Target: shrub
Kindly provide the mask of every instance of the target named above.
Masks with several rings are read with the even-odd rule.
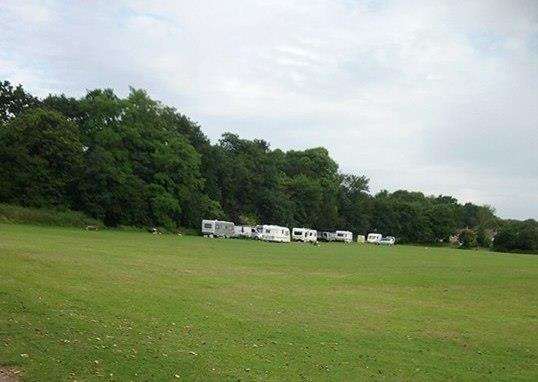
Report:
[[[80,212],[65,210],[37,208],[30,208],[0,203],[0,222],[7,223],[32,224],[49,226],[70,226],[83,228],[89,226],[102,226],[101,222],[95,219],[91,218]]]
[[[494,250],[505,252],[515,252],[538,253],[538,222],[534,220],[530,219],[525,221],[507,221],[499,231],[494,240]]]
[[[466,248],[474,248],[478,246],[477,237],[476,233],[472,230],[470,229],[464,229],[466,230],[462,230],[459,236],[459,242],[461,243],[461,247]]]
[[[483,248],[487,248],[491,247],[492,242],[490,237],[487,232],[483,227],[480,227],[477,231],[477,237],[476,235],[478,246],[479,246]]]

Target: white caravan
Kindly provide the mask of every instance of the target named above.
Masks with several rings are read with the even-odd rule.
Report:
[[[353,236],[352,232],[348,231],[337,231],[335,232],[336,236],[336,241],[341,241],[345,243],[351,243],[353,238]]]
[[[205,236],[214,237],[212,236],[229,238],[234,236],[234,223],[230,222],[214,220],[202,220],[202,234]]]
[[[381,245],[388,245],[390,246],[395,244],[395,238],[391,236],[386,236],[381,239],[378,244]]]
[[[327,242],[331,242],[336,240],[336,234],[332,232],[324,231],[318,231],[317,234],[318,240]]]
[[[373,244],[377,244],[381,241],[382,237],[382,235],[377,233],[370,233],[367,238],[367,242]]]
[[[317,242],[317,231],[315,230],[310,229],[306,228],[293,228],[292,233],[292,239],[296,241],[309,242]]]
[[[237,237],[238,237],[252,238],[253,228],[249,226],[235,226],[234,229],[234,236]]]
[[[257,225],[255,231],[252,236],[260,240],[274,242],[290,242],[290,232],[288,228],[274,225]]]

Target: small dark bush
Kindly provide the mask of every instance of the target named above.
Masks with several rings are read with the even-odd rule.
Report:
[[[472,230],[468,229],[464,229],[466,230],[462,230],[459,236],[459,240],[462,248],[474,248],[478,246],[477,237],[476,233]]]

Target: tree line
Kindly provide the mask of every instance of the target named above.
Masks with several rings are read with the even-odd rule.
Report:
[[[487,234],[516,223],[504,222],[495,215],[493,208],[469,203],[461,204],[451,196],[433,196],[402,190],[392,192],[382,191],[374,195],[369,192],[369,179],[364,175],[342,173],[324,147],[286,151],[271,148],[268,142],[259,139],[249,140],[227,132],[214,145],[203,133],[200,126],[175,109],[150,98],[144,90],[131,89],[129,95],[122,98],[109,89],[92,90],[80,98],[52,94],[40,100],[20,87],[5,81],[0,84],[0,202],[32,207],[53,207],[81,211],[111,227],[124,225],[141,227],[156,226],[171,230],[181,226],[197,228],[203,218],[227,219],[242,224],[253,225],[259,223],[309,227],[321,230],[347,229],[359,235],[375,231],[396,236],[401,243],[431,243],[448,242],[451,236],[463,229],[469,229],[477,235],[477,245],[487,246]]]

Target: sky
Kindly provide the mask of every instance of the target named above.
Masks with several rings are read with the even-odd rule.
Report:
[[[0,1],[0,78],[22,85],[38,97],[53,93],[81,96],[90,88],[113,88],[120,95],[128,94],[129,86],[146,89],[152,97],[174,107],[198,123],[214,143],[227,130],[246,138],[267,139],[272,148],[297,149],[325,146],[343,171],[370,177],[371,191],[404,189],[455,196],[459,201],[493,205],[503,218],[538,218],[538,0],[444,1],[334,0],[282,1],[273,0],[123,1]]]

